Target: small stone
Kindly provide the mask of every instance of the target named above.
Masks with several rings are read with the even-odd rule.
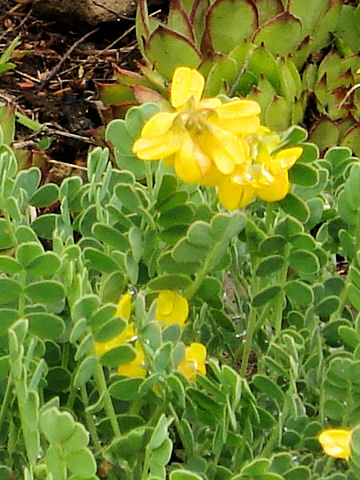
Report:
[[[136,8],[136,4],[134,0],[33,0],[33,11],[36,16],[62,22],[73,27],[79,26],[79,24],[86,24],[91,26],[95,26],[101,23],[118,20],[119,18],[130,17],[134,14]]]

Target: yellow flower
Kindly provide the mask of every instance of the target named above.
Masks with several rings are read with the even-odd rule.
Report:
[[[195,381],[197,372],[202,373],[204,376],[206,373],[205,361],[207,352],[206,353],[206,348],[203,344],[195,342],[190,344],[190,346],[185,348],[185,359],[181,361],[177,368],[179,372],[180,372],[190,380]]]
[[[162,323],[168,325],[174,323],[179,323],[182,327],[184,325],[189,313],[189,308],[188,303],[186,298],[169,290],[164,290],[158,295],[157,302],[157,306],[155,314],[155,319]]]
[[[131,302],[132,296],[130,293],[126,293],[120,298],[115,316],[121,316],[128,320],[130,319],[131,309]]]
[[[140,138],[134,143],[133,151],[141,160],[156,160],[163,159],[166,165],[173,166],[180,179],[187,183],[196,184],[209,184],[208,173],[213,180],[214,167],[222,174],[227,175],[233,173],[235,166],[248,162],[249,147],[244,135],[253,134],[258,130],[260,123],[259,117],[260,107],[255,101],[235,99],[223,104],[219,98],[201,99],[205,82],[203,76],[195,69],[187,67],[178,67],[175,71],[172,82],[170,100],[175,112],[160,112],[152,116],[145,124],[142,130]]]
[[[119,375],[134,377],[145,377],[147,372],[144,366],[144,353],[141,345],[137,343],[135,347],[137,354],[134,360],[126,364],[119,366],[117,371]]]
[[[134,327],[132,324],[128,324],[122,332],[118,335],[110,340],[103,342],[96,342],[95,345],[96,352],[99,357],[103,355],[110,350],[120,345],[128,342],[137,337],[136,335]],[[122,295],[119,301],[115,315],[116,316],[121,316],[128,320],[130,319],[131,309],[131,301],[132,297],[130,293],[125,293],[127,294]]]
[[[351,441],[351,430],[339,428],[337,429],[327,429],[322,431],[318,437],[318,441],[319,441],[326,455],[336,458],[347,459],[349,458],[351,449],[350,445]]]
[[[95,345],[96,352],[98,356],[101,356],[112,349],[118,346],[128,342],[136,338],[136,335],[134,327],[132,324],[128,324],[122,332],[111,340],[104,342],[96,342]]]
[[[231,175],[223,176],[219,183],[218,194],[220,203],[226,208],[230,210],[246,206],[256,195],[263,200],[269,202],[279,201],[284,198],[288,194],[290,187],[288,175],[288,171],[294,164],[302,154],[302,147],[294,147],[281,150],[273,156],[270,152],[280,144],[280,138],[270,132],[270,134],[263,136],[263,130],[256,138],[251,140],[252,152],[253,160],[246,165],[242,166],[237,166]]]

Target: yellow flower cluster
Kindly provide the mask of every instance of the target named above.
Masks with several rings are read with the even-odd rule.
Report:
[[[351,451],[351,430],[340,428],[335,429],[328,429],[324,430],[319,434],[318,439],[326,455],[336,458],[345,459],[347,460],[349,458]]]
[[[134,347],[137,354],[134,360],[118,367],[118,371],[119,375],[135,377],[145,377],[147,373],[145,366],[145,355],[140,343],[138,341],[136,330],[133,324],[129,323],[131,314],[131,294],[127,293],[120,298],[116,314],[117,316],[121,316],[126,319],[128,323],[124,330],[117,336],[105,342],[96,342],[95,347],[97,355],[101,356],[116,347],[130,342],[134,343]],[[157,299],[157,306],[155,314],[155,318],[160,324],[164,326],[177,323],[183,328],[189,313],[189,307],[186,298],[169,290],[165,290],[160,292]],[[192,343],[190,346],[185,348],[185,357],[178,366],[178,371],[194,382],[196,378],[196,372],[206,374],[205,360],[206,358],[206,347],[199,343]]]
[[[115,347],[134,341],[136,342],[134,346],[137,353],[135,359],[128,363],[118,367],[118,371],[119,375],[138,377],[145,377],[147,372],[143,366],[144,364],[144,353],[140,344],[137,340],[137,336],[134,325],[130,323],[128,323],[124,330],[118,335],[112,339],[105,342],[96,342],[95,347],[97,355],[101,356]],[[115,316],[121,316],[129,322],[131,313],[131,299],[132,297],[130,293],[127,293],[120,298]]]
[[[143,127],[140,138],[135,141],[133,151],[141,160],[163,160],[166,165],[173,166],[179,178],[187,183],[218,187],[220,201],[224,207],[231,210],[247,205],[256,195],[266,201],[277,201],[285,197],[289,190],[288,171],[302,154],[301,147],[288,148],[275,153],[274,150],[281,144],[278,136],[261,125],[259,120],[260,108],[257,102],[250,100],[233,99],[224,103],[218,98],[201,99],[204,88],[204,78],[197,70],[186,67],[178,67],[175,71],[171,86],[170,101],[174,111],[157,113],[150,117]]]

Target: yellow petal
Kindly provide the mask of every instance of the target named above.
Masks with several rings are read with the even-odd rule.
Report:
[[[326,455],[333,457],[338,458],[348,459],[350,455],[351,449],[350,445],[351,443],[351,431],[349,430],[338,428],[340,429],[328,429],[321,432],[318,438],[319,441]]]
[[[229,210],[234,210],[237,208],[241,208],[249,204],[254,197],[255,193],[254,187],[250,184],[245,184],[241,185],[233,181],[229,177],[219,185],[219,189],[218,194],[219,200],[222,205]]]
[[[292,147],[294,148],[289,148],[281,151],[276,154],[273,164],[274,164],[274,167],[271,166],[271,170],[276,169],[276,170],[281,169],[285,169],[287,170],[291,168],[300,157],[302,155],[303,149],[300,147]]]
[[[144,353],[140,345],[136,344],[135,348],[137,352],[136,358],[132,361],[126,364],[122,365],[118,367],[118,374],[121,375],[135,377],[145,377],[147,372],[143,365],[144,365]]]
[[[203,344],[196,342],[194,342],[189,345],[191,346],[187,348],[186,357],[188,357],[197,361],[198,362],[204,362],[206,358],[207,352],[206,348]]]
[[[135,330],[133,324],[128,324],[122,332],[118,335],[110,340],[103,342],[96,342],[95,347],[97,355],[100,356],[104,355],[107,352],[118,346],[133,340],[136,336]]]
[[[216,109],[220,117],[225,118],[250,117],[253,116],[258,116],[261,111],[260,105],[256,102],[251,100],[234,100],[229,102],[224,103]]]
[[[219,98],[209,98],[207,99],[202,99],[199,104],[199,109],[216,109],[223,104]]]
[[[204,86],[204,77],[195,69],[187,67],[177,67],[173,76],[171,88],[171,104],[176,108],[183,106],[191,97],[195,98],[196,102],[199,102],[203,92]]]
[[[236,134],[252,134],[257,131],[260,124],[260,119],[254,115],[249,117],[227,118],[219,118],[217,122],[221,127],[232,132]]]
[[[159,160],[168,157],[172,155],[180,148],[181,144],[181,136],[170,131],[162,135],[155,136],[141,137],[135,141],[133,147],[133,151],[140,159],[145,160]]]
[[[189,312],[189,308],[187,300],[185,297],[176,294],[174,299],[174,303],[173,307],[175,315],[174,314],[174,319],[176,319],[176,323],[179,323],[183,327],[188,317]]]
[[[186,298],[169,290],[164,291],[160,292],[157,302],[157,306],[155,314],[155,319],[162,323],[167,324],[178,323],[183,326],[188,316],[189,310],[188,303]]]
[[[224,175],[220,173],[218,169],[214,166],[211,166],[211,167],[205,176],[204,175],[199,183],[201,185],[209,187],[213,187],[219,185],[224,179]]]
[[[131,301],[132,297],[130,293],[126,293],[120,298],[117,309],[116,314],[116,316],[121,316],[125,318],[127,320],[129,320],[131,312]]]
[[[235,165],[247,162],[250,149],[243,138],[239,138],[230,132],[212,125],[211,128],[211,133],[206,133],[199,137],[200,145],[203,151],[210,156],[220,172],[227,175],[234,171]]]
[[[201,152],[200,148],[191,140],[189,135],[184,141],[182,147],[175,156],[175,170],[180,179],[186,183],[193,184],[201,183],[200,182],[202,178],[209,170],[211,166],[211,162],[209,158]]]
[[[195,342],[185,349],[185,358],[180,363],[177,368],[182,374],[192,381],[196,381],[196,373],[199,372],[205,375],[206,373],[205,358],[206,360],[206,347],[200,343]]]
[[[286,197],[289,191],[290,187],[287,170],[283,170],[273,176],[273,182],[266,186],[260,188],[256,190],[257,195],[263,200],[269,202],[273,202],[281,200]]]
[[[162,135],[168,131],[171,127],[176,115],[175,113],[164,112],[160,112],[155,114],[147,120],[141,131],[141,137]]]
[[[173,310],[174,294],[171,290],[165,290],[160,292],[157,299],[157,307],[155,317],[164,316],[171,314],[172,310]]]

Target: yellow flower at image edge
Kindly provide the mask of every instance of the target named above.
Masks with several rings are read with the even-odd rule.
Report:
[[[350,445],[352,432],[346,429],[339,428],[337,429],[327,429],[322,431],[318,436],[318,440],[321,445],[323,449],[325,454],[331,457],[343,459],[348,459],[350,455],[351,449]]]
[[[142,129],[140,138],[135,141],[133,151],[141,160],[163,160],[166,165],[175,167],[175,171],[181,180],[189,184],[217,185],[220,175],[227,175],[233,172],[236,166],[248,161],[250,152],[248,142],[244,139],[244,135],[256,133],[260,124],[259,116],[260,112],[260,107],[256,101],[235,99],[225,103],[218,98],[201,99],[205,83],[204,77],[195,69],[183,66],[176,69],[173,76],[170,97],[170,102],[176,111],[170,112],[159,112],[149,118]]]
[[[161,323],[168,325],[174,323],[179,323],[183,327],[188,316],[189,312],[189,308],[188,303],[186,298],[169,290],[164,290],[158,295],[157,302],[157,306],[155,314],[155,319]]]
[[[197,372],[198,372],[204,375],[206,374],[206,370],[205,361],[207,352],[206,351],[206,347],[200,343],[195,342],[190,344],[190,346],[185,348],[185,358],[180,363],[177,368],[179,372],[180,372],[190,380],[195,382]]]
[[[144,367],[144,353],[140,344],[135,344],[136,355],[135,359],[128,363],[118,367],[118,374],[120,375],[134,377],[145,377],[148,371]]]

